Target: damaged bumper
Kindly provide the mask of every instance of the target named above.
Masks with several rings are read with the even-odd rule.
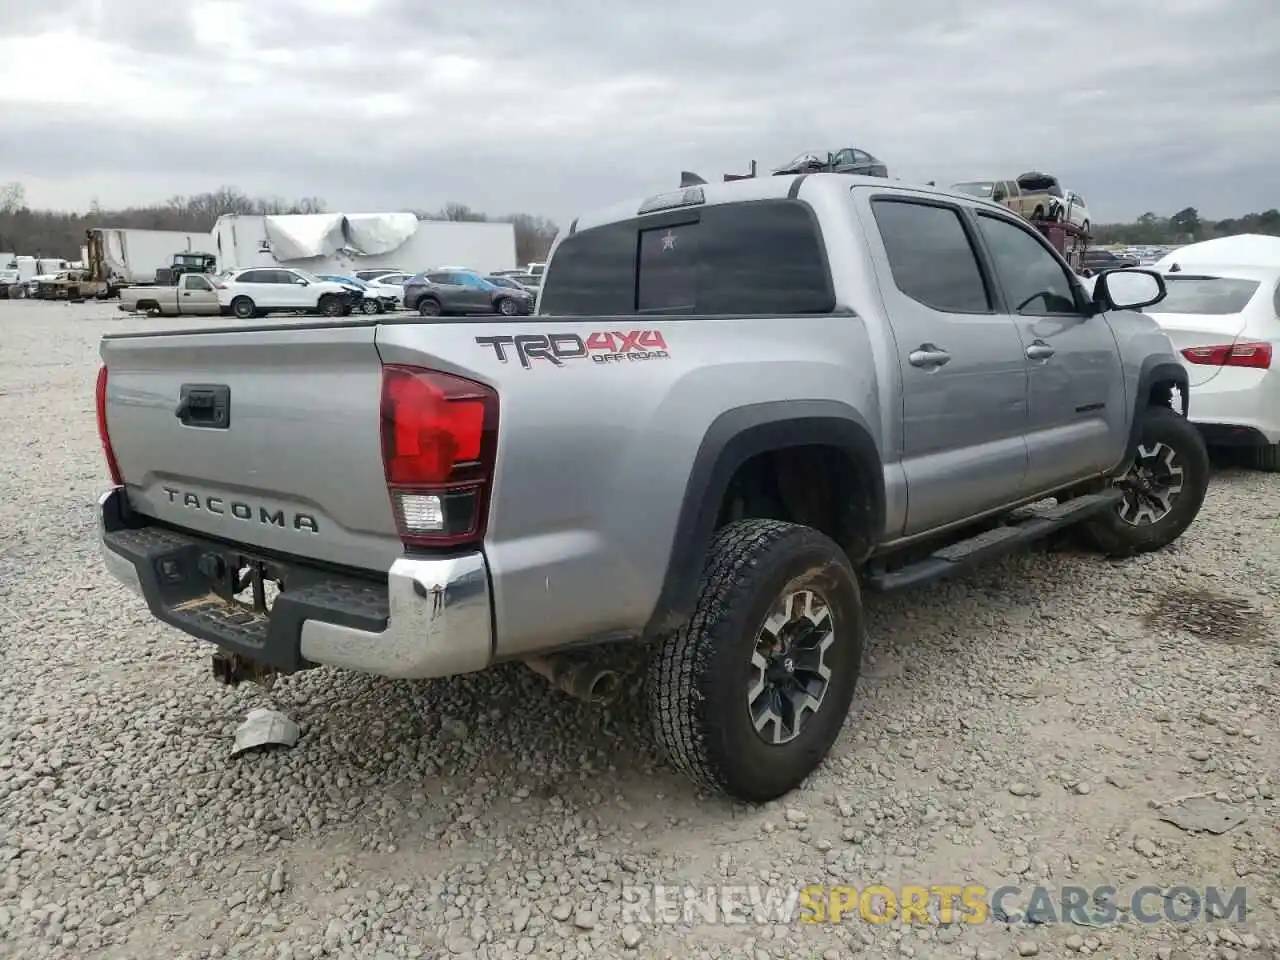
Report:
[[[100,498],[99,531],[105,565],[112,575],[145,599],[154,618],[223,649],[285,673],[323,665],[394,678],[442,677],[484,669],[493,659],[493,623],[487,566],[482,553],[474,552],[443,558],[400,558],[383,578],[339,572],[300,561],[246,552],[233,545],[161,526],[131,511],[123,488],[113,488]],[[268,602],[268,584],[280,584],[280,593]]]

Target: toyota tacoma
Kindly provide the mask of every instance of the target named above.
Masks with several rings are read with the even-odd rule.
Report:
[[[647,662],[644,688],[657,741],[674,766],[703,787],[751,802],[779,797],[798,785],[827,755],[851,708],[863,653],[863,592],[915,588],[1061,532],[1113,557],[1161,549],[1179,537],[1197,517],[1209,479],[1205,444],[1187,420],[1187,374],[1165,334],[1138,310],[1163,298],[1164,280],[1148,270],[1102,273],[1089,293],[1043,237],[1004,207],[973,197],[873,178],[799,174],[692,186],[580,216],[554,242],[535,316],[453,320],[366,317],[106,335],[97,390],[98,426],[113,486],[100,500],[100,535],[108,569],[143,597],[154,617],[216,647],[215,670],[225,682],[269,678],[323,665],[397,678],[447,677],[519,660],[586,700],[607,695],[616,676],[598,665],[623,648]]]

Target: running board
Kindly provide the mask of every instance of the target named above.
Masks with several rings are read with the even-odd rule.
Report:
[[[868,588],[875,592],[890,592],[922,585],[957,573],[1001,555],[1012,552],[1093,515],[1115,507],[1123,497],[1123,491],[1114,486],[1103,492],[1077,497],[1044,509],[1022,508],[1012,513],[1006,524],[945,546],[920,560],[891,571],[873,567],[865,581]]]

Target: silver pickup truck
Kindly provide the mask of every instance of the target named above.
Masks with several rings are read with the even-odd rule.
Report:
[[[212,278],[206,275],[192,273],[180,276],[177,283],[171,286],[132,286],[123,288],[120,292],[120,303],[118,309],[122,311],[146,313],[151,316],[217,316],[222,312]]]
[[[698,186],[611,207],[573,222],[554,244],[535,316],[447,321],[374,317],[106,336],[97,391],[100,433],[114,486],[100,501],[105,562],[165,623],[218,646],[214,669],[223,680],[258,679],[321,665],[401,678],[443,677],[522,660],[576,696],[601,698],[618,679],[604,664],[620,643],[645,642],[647,695],[657,739],[673,764],[703,786],[754,802],[790,791],[825,757],[848,714],[863,654],[862,592],[914,588],[1063,530],[1114,557],[1159,549],[1179,537],[1198,514],[1209,478],[1205,445],[1186,419],[1187,375],[1164,333],[1137,309],[1164,296],[1163,279],[1145,270],[1100,275],[1091,295],[1029,224],[989,201],[881,180],[819,173]]]

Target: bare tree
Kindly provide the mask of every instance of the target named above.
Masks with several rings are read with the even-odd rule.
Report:
[[[9,182],[0,187],[0,214],[13,214],[25,207],[25,190],[22,184],[17,182]]]

